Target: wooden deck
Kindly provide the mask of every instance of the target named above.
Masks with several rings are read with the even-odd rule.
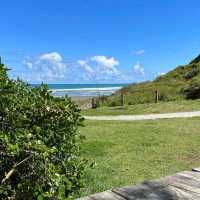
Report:
[[[191,171],[186,171],[182,172],[156,180],[144,182],[141,184],[119,188],[117,189],[110,190],[100,193],[95,194],[87,197],[80,198],[77,200],[200,200],[200,168],[196,168]]]

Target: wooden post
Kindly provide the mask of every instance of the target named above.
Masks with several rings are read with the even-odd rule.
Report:
[[[96,108],[100,107],[100,99],[98,98],[96,98]]]
[[[101,101],[101,95],[99,91],[99,94],[97,102],[97,107],[100,107]]]
[[[91,104],[93,110],[94,109],[96,108],[95,102],[95,99],[93,97],[91,102],[92,106]]]
[[[121,96],[120,100],[121,106],[124,106],[124,95],[122,91],[121,92]]]
[[[104,102],[104,95],[102,95],[101,98],[101,103],[103,106]]]
[[[159,97],[159,93],[157,89],[155,92],[155,103],[158,103]]]

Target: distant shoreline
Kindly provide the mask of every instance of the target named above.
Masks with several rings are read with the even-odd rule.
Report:
[[[51,92],[53,96],[60,97],[67,95],[74,98],[79,98],[79,100],[85,98],[95,97],[100,95],[101,96],[108,96],[114,93],[118,90],[127,85],[128,84],[49,84],[49,89]]]

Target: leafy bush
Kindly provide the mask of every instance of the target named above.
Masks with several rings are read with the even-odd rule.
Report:
[[[183,91],[186,96],[187,99],[199,99],[200,97],[200,82],[195,82],[193,83],[192,83],[185,89]]]
[[[162,93],[159,94],[159,101],[168,101],[168,98],[166,94],[162,92]]]
[[[46,85],[42,85],[36,88],[32,88],[25,83],[19,80],[15,81],[8,78],[5,66],[0,63],[0,153],[0,199],[4,199],[29,200],[36,199],[40,200],[45,199],[71,199],[78,193],[83,184],[81,179],[85,163],[80,157],[79,148],[80,137],[77,131],[78,126],[81,125],[82,119],[78,107],[71,102],[70,98],[56,98],[52,97]]]
[[[194,77],[199,73],[199,69],[197,68],[195,68],[185,74],[184,75],[185,80],[186,79],[190,79]]]
[[[115,101],[113,101],[108,104],[110,107],[114,107],[118,105],[117,104]]]
[[[200,61],[200,55],[197,56],[197,57],[190,62],[190,64],[197,63],[199,63]]]

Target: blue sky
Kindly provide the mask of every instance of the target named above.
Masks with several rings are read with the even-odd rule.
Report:
[[[165,73],[178,65],[187,63],[200,53],[200,28],[199,24],[200,14],[199,10],[200,4],[200,0],[98,0],[33,0],[21,0],[19,1],[7,0],[1,2],[1,6],[0,19],[1,23],[0,34],[0,54],[4,62],[13,69],[9,76],[14,77],[19,77],[32,83],[38,83],[42,81],[49,83],[121,83],[141,81],[152,79],[159,74]]]

